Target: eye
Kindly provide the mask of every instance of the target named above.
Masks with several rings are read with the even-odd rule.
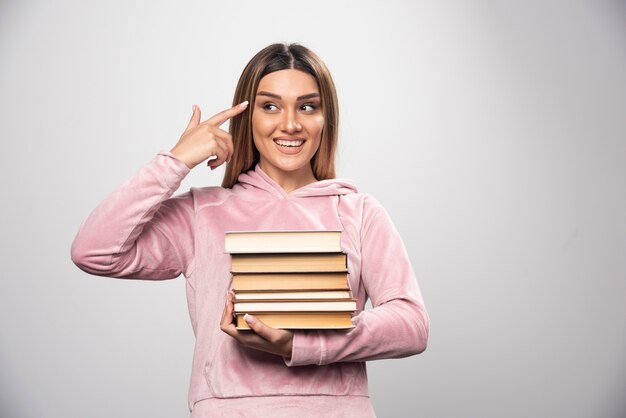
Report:
[[[313,112],[319,107],[315,104],[313,103],[309,103],[302,105],[302,109],[308,112]]]
[[[262,105],[262,108],[265,110],[272,111],[277,110],[277,106],[275,104],[271,103],[266,103]]]

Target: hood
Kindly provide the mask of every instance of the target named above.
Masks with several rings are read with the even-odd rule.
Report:
[[[356,186],[351,180],[343,179],[332,179],[317,181],[294,190],[288,193],[261,169],[257,163],[255,168],[239,175],[238,180],[233,189],[236,193],[239,189],[243,189],[248,193],[253,193],[258,197],[273,198],[302,197],[331,196],[351,194],[358,192]]]

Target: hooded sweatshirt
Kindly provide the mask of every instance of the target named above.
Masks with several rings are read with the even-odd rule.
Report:
[[[336,179],[317,181],[287,193],[258,166],[240,176],[232,189],[217,187],[193,188],[188,192],[172,197],[190,168],[169,152],[162,151],[98,205],[81,225],[72,245],[72,259],[79,268],[91,274],[120,278],[159,280],[184,276],[191,323],[196,339],[189,392],[189,407],[193,417],[234,416],[250,417],[375,416],[368,395],[366,360],[408,357],[426,350],[429,321],[415,276],[401,238],[383,207],[371,195],[359,193],[352,181]],[[288,358],[243,346],[219,328],[227,291],[231,289],[230,256],[224,249],[225,232],[255,230],[341,230],[341,249],[347,256],[349,285],[357,302],[357,313],[352,320],[355,327],[347,330],[294,330],[292,355]],[[368,297],[374,308],[363,310]]]

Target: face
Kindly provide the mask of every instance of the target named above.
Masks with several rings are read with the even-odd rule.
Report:
[[[252,117],[252,127],[254,143],[260,154],[260,168],[275,179],[284,176],[313,177],[310,160],[319,148],[324,122],[319,91],[316,80],[310,74],[294,69],[287,69],[270,73],[262,78],[258,87]]]

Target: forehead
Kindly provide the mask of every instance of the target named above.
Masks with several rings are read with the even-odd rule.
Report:
[[[266,75],[260,80],[257,91],[265,91],[279,95],[284,98],[295,97],[308,93],[319,92],[317,82],[314,77],[307,73],[296,69],[287,69],[270,73]]]

